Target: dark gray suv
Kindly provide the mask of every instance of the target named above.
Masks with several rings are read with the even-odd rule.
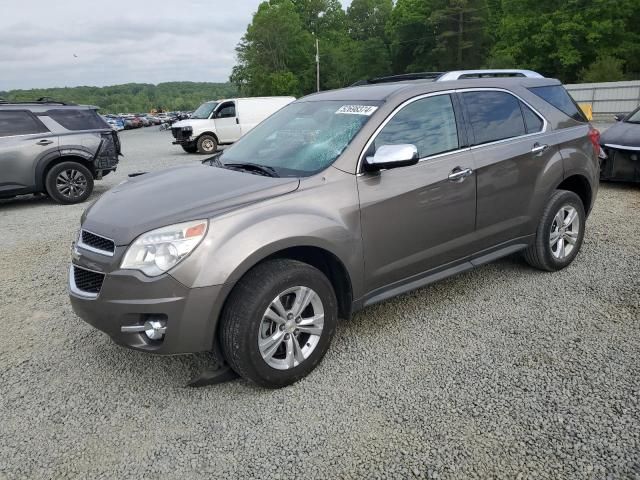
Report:
[[[0,101],[0,198],[32,193],[45,193],[58,203],[69,204],[81,202],[90,197],[94,181],[115,170],[119,160],[120,146],[118,135],[96,112],[96,107],[81,106],[42,99],[38,101],[14,103]]]
[[[488,73],[454,72],[430,79],[379,79],[371,84],[316,94],[295,101],[264,121],[232,147],[204,162],[135,177],[106,193],[84,213],[69,273],[70,297],[75,313],[123,346],[160,354],[212,351],[225,360],[235,372],[265,387],[280,387],[296,381],[312,371],[327,351],[339,318],[347,318],[361,308],[519,251],[531,265],[546,271],[560,270],[574,261],[583,241],[586,220],[598,191],[598,132],[587,122],[560,82],[531,72],[497,72],[511,78],[484,78]]]

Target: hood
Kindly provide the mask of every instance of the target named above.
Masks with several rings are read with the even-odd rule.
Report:
[[[175,122],[171,125],[172,128],[190,126],[196,129],[201,125],[211,125],[212,120],[206,119],[185,119],[187,120],[182,120]]]
[[[120,246],[129,244],[142,233],[165,226],[191,220],[210,218],[220,213],[241,205],[245,205],[295,191],[299,185],[298,178],[274,178],[205,165],[199,163],[164,170],[134,177],[105,193],[87,210],[83,224],[83,228],[112,239]]]
[[[640,124],[637,124],[625,122],[617,122],[602,133],[600,141],[602,145],[607,144],[611,144],[631,147],[640,148]]]

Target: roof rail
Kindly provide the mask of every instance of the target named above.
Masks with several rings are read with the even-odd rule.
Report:
[[[410,80],[436,80],[444,73],[440,72],[419,72],[417,73],[412,73],[393,75],[373,78],[358,81],[350,86],[357,86],[374,84],[398,82]]]
[[[542,78],[544,78],[542,75],[534,71],[517,69],[487,69],[483,70],[463,70],[446,72],[439,76],[436,81],[446,81],[463,79],[478,78],[510,77]]]
[[[37,99],[29,101],[7,100],[3,98],[0,98],[0,103],[9,104],[54,104],[66,106],[77,106],[77,104],[69,102],[59,101],[53,99],[49,97],[41,97]]]

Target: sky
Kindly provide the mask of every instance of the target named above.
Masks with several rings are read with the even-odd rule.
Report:
[[[168,81],[203,81],[220,82],[227,81],[235,60],[235,49],[261,0],[112,0],[100,2],[92,0],[26,0],[11,2],[3,0],[0,8],[3,27],[0,31],[0,91],[19,89],[89,85],[100,86],[134,82],[155,84]],[[342,0],[345,6],[351,0]]]

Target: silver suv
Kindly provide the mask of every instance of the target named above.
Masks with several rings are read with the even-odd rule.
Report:
[[[96,112],[96,108],[41,99],[34,102],[12,102],[0,101],[0,198],[33,193],[45,193],[58,203],[69,204],[81,202],[90,197],[94,181],[115,170],[119,160],[120,146],[118,135]]]
[[[106,193],[83,214],[69,274],[70,297],[75,313],[123,346],[160,354],[212,351],[239,374],[265,387],[283,387],[305,376],[315,368],[328,349],[339,318],[349,318],[356,310],[519,251],[532,266],[551,272],[570,265],[581,248],[586,220],[598,191],[598,135],[559,82],[530,72],[513,72],[509,78],[486,78],[485,74],[459,72],[433,78],[385,78],[366,85],[315,94],[295,101],[264,121],[232,147],[204,162],[135,177]]]

